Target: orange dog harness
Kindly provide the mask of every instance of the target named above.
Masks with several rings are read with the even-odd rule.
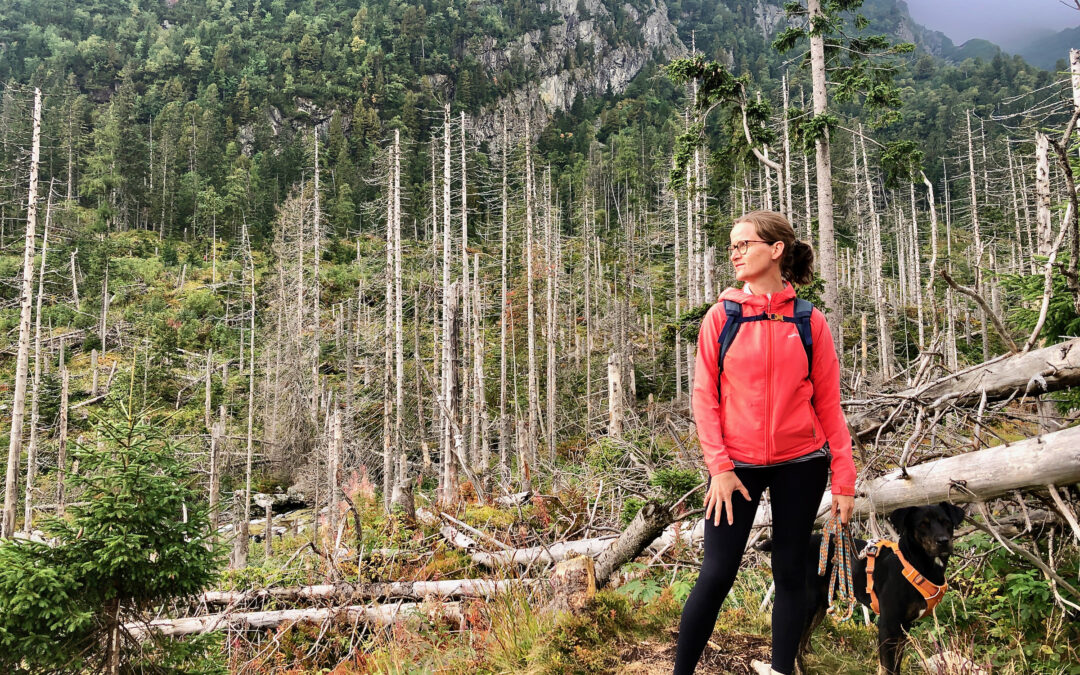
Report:
[[[866,590],[871,599],[871,607],[876,614],[880,614],[878,599],[873,587],[873,574],[877,555],[881,547],[890,549],[895,554],[902,564],[902,574],[916,589],[924,599],[927,606],[922,610],[917,618],[921,618],[932,612],[943,597],[948,587],[947,583],[939,586],[927,579],[908,562],[901,552],[897,543],[889,540],[880,540],[868,544],[865,553],[867,558],[866,573],[867,577]]]

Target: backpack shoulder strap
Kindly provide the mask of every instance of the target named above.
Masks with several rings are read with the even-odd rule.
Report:
[[[813,344],[811,324],[811,318],[813,310],[813,304],[804,299],[796,298],[793,318],[800,336],[806,354],[808,370],[808,378],[812,372],[813,356]]]
[[[732,300],[724,300],[723,302],[726,315],[726,320],[719,336],[718,341],[720,345],[717,362],[717,369],[718,387],[719,385],[719,377],[724,368],[724,359],[743,321],[742,308],[741,304]]]

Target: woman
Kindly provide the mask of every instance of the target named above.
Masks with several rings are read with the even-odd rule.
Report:
[[[729,254],[742,289],[728,288],[703,319],[699,335],[692,403],[699,436],[710,478],[705,504],[704,560],[698,580],[687,601],[681,620],[674,670],[676,675],[692,673],[712,632],[723,601],[734,583],[762,491],[770,489],[773,525],[772,567],[776,588],[772,617],[772,665],[755,664],[761,673],[792,673],[805,610],[805,568],[814,520],[831,468],[832,513],[847,523],[853,510],[855,474],[849,433],[840,405],[840,369],[831,333],[823,314],[815,308],[810,317],[811,346],[807,349],[793,320],[795,293],[792,283],[807,284],[812,278],[813,250],[797,238],[783,214],[756,210],[739,218],[731,229]],[[727,317],[724,300],[741,304],[742,316],[766,319],[741,323],[722,364],[718,364],[719,337]]]

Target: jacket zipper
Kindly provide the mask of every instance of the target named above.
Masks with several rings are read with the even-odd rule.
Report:
[[[765,419],[765,465],[769,465],[771,454],[770,450],[771,442],[771,404],[772,334],[771,319],[763,322],[766,332],[766,391],[765,406],[766,410]],[[767,302],[766,312],[771,314],[771,296]]]

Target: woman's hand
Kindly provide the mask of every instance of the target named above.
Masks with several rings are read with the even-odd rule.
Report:
[[[839,513],[842,525],[848,525],[850,521],[854,508],[854,496],[832,494],[832,499],[831,514],[833,518]]]
[[[733,525],[732,496],[735,491],[740,491],[746,501],[752,501],[748,491],[732,470],[722,473],[712,476],[705,499],[705,520],[709,520],[711,516],[714,521],[714,526],[719,526],[722,507],[726,509],[728,525]]]

